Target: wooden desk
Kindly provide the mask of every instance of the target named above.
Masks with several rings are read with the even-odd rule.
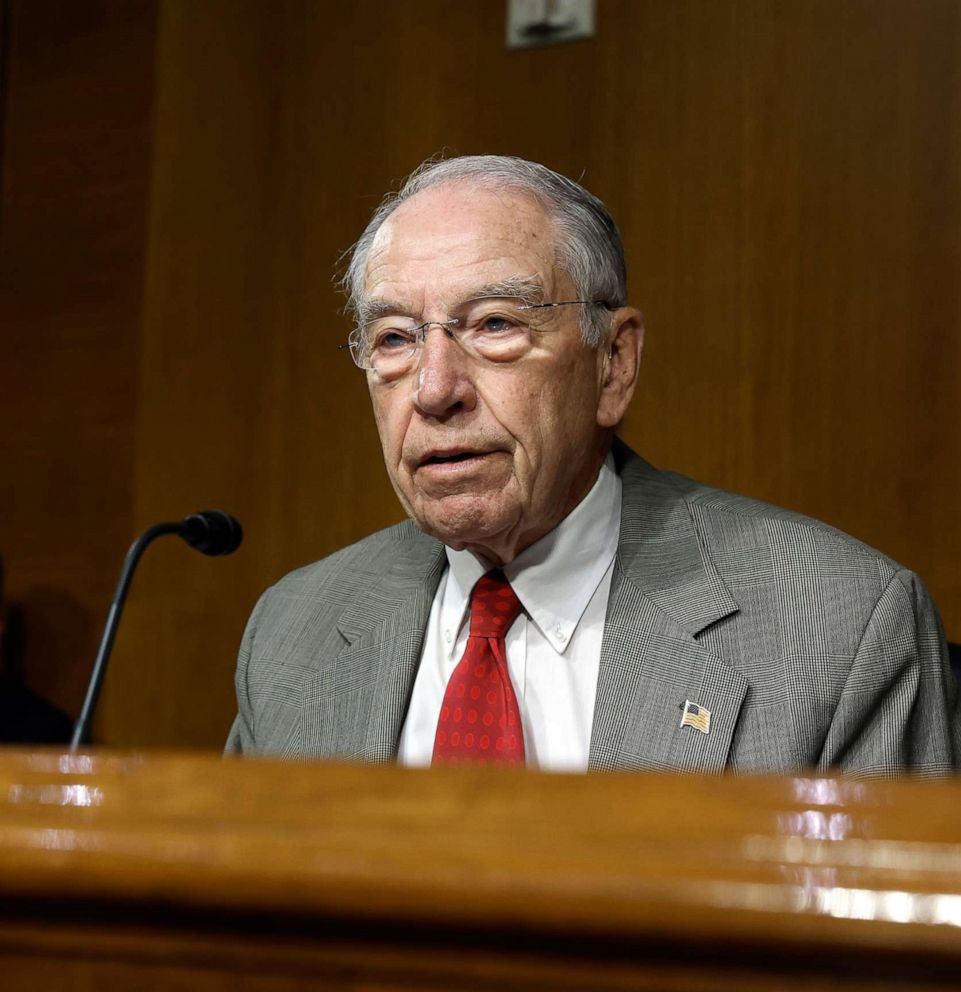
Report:
[[[861,782],[824,778],[716,778],[622,775],[578,777],[480,769],[417,771],[394,768],[221,759],[204,755],[0,751],[0,986],[5,990],[243,989],[247,992],[318,989],[903,989],[955,987],[961,976],[961,783]]]

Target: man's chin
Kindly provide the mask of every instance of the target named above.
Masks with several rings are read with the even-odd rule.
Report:
[[[498,497],[471,495],[452,495],[442,499],[422,500],[412,508],[412,517],[421,530],[455,550],[487,547],[499,537],[512,529],[520,517],[519,507],[505,503],[502,492]]]

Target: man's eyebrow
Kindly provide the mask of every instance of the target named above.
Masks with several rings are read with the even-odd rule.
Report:
[[[363,300],[357,308],[357,316],[359,323],[363,324],[384,316],[404,316],[413,317],[415,316],[405,305],[386,299]]]
[[[524,304],[530,305],[543,302],[544,291],[539,279],[535,276],[515,276],[479,287],[465,293],[464,302],[492,298],[507,298],[520,300]],[[359,323],[363,324],[385,316],[403,316],[418,320],[420,315],[413,313],[406,305],[387,299],[370,299],[362,301],[356,310]]]
[[[517,299],[526,304],[534,304],[542,302],[544,297],[544,290],[539,280],[535,277],[522,277],[518,276],[485,285],[469,293],[468,299],[475,300],[494,298],[508,298]]]

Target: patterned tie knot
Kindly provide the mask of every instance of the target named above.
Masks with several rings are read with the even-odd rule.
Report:
[[[470,637],[503,637],[521,611],[521,605],[519,599],[501,571],[497,569],[487,573],[475,585],[471,598]]]

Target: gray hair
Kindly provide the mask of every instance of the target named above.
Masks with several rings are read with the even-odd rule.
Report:
[[[530,195],[545,209],[557,228],[557,265],[572,278],[579,299],[603,302],[607,307],[585,307],[582,328],[585,341],[594,348],[600,343],[609,327],[609,310],[627,305],[626,270],[623,246],[617,226],[604,204],[580,185],[540,164],[509,156],[485,155],[426,161],[407,178],[396,192],[389,193],[378,207],[360,238],[348,253],[349,260],[341,285],[347,296],[347,311],[356,318],[362,306],[368,255],[381,225],[405,201],[423,190],[446,183],[469,181],[482,188],[498,190],[513,189]]]

